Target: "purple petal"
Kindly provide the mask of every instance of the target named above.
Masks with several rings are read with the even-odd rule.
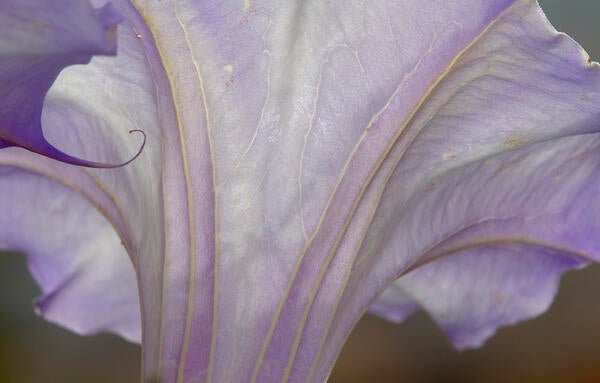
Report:
[[[120,240],[106,219],[83,198],[74,191],[45,177],[10,166],[0,166],[0,193],[3,197],[0,203],[0,247],[26,253],[30,271],[44,294],[35,302],[38,313],[49,320],[81,334],[91,334],[103,331],[115,332],[132,341],[139,341],[141,336],[139,302],[134,269]],[[23,214],[32,210],[38,214]]]
[[[496,245],[465,251],[425,265],[402,277],[376,301],[369,310],[393,321],[401,321],[405,318],[397,315],[398,310],[408,306],[414,309],[420,306],[429,313],[448,335],[454,346],[460,349],[478,347],[500,327],[539,315],[548,309],[557,291],[560,274],[567,269],[581,266],[584,262],[581,258],[538,246]],[[395,296],[390,296],[389,290],[397,292]]]
[[[600,248],[595,240],[600,234],[600,213],[594,200],[600,191],[600,134],[588,134],[549,141],[507,152],[460,167],[438,177],[434,188],[426,182],[404,206],[401,213],[393,211],[395,203],[390,200],[384,213],[390,220],[387,232],[371,232],[365,243],[363,258],[358,260],[337,314],[339,322],[348,320],[362,310],[365,301],[372,301],[384,285],[374,285],[375,275],[380,283],[402,277],[396,282],[412,298],[430,312],[456,345],[461,348],[476,346],[493,333],[497,327],[536,315],[544,311],[555,292],[559,273],[568,268],[577,267],[587,260],[600,260]],[[499,293],[506,298],[505,313],[495,300]],[[489,283],[487,290],[469,291],[468,287],[479,285]],[[385,247],[378,246],[379,235],[384,235]],[[345,336],[336,329],[329,336],[340,337]],[[446,305],[450,301],[457,303],[450,312]],[[384,252],[379,258],[369,255],[379,251]],[[473,294],[482,299],[473,305]],[[521,289],[524,285],[529,291],[525,296]],[[461,281],[450,287],[450,280]],[[426,295],[422,290],[431,289]]]
[[[43,103],[47,92],[63,68],[71,65],[88,63],[93,55],[114,55],[116,51],[116,24],[122,19],[111,5],[107,4],[99,9],[94,9],[86,0],[58,0],[50,1],[28,0],[10,0],[0,4],[0,104],[0,147],[18,146],[63,162],[92,167],[110,167],[121,166],[128,163],[113,165],[79,159],[56,148],[47,141],[42,130],[41,121]]]
[[[138,5],[156,44],[170,85],[176,112],[176,128],[165,132],[165,196],[167,255],[164,286],[165,300],[161,309],[146,307],[145,316],[161,317],[161,340],[144,345],[147,354],[158,353],[163,362],[160,370],[147,361],[147,376],[158,375],[165,381],[205,379],[217,381],[273,381],[305,378],[314,352],[300,353],[303,359],[294,364],[298,338],[318,287],[322,285],[319,272],[327,268],[330,253],[364,186],[399,126],[435,79],[462,49],[490,23],[509,3],[500,1],[475,7],[469,2],[472,18],[457,25],[468,3],[415,5],[409,9],[381,3],[361,6],[313,3],[290,8],[264,2],[241,4],[227,2],[207,5],[185,2],[149,2]],[[334,298],[340,285],[335,282],[327,285],[328,300]],[[317,311],[311,318],[326,319],[331,308]],[[319,149],[327,139],[335,143],[330,150]],[[351,256],[353,247],[348,244],[343,256]],[[143,274],[157,274],[150,268],[139,270]],[[330,112],[345,118],[327,119]],[[348,89],[358,100],[347,99]],[[147,285],[144,289],[156,291],[158,287]]]
[[[597,111],[593,102],[581,103],[580,96],[593,100],[598,78],[587,68],[584,55],[572,41],[554,34],[536,6],[529,2],[493,2],[474,8],[472,3],[429,3],[399,10],[380,2],[361,7],[307,3],[292,10],[265,3],[250,3],[248,8],[225,2],[207,8],[185,1],[174,4],[149,2],[140,5],[171,86],[180,140],[167,134],[166,184],[174,187],[166,191],[167,235],[179,241],[167,244],[167,262],[161,338],[158,344],[147,344],[146,353],[161,352],[162,367],[153,373],[165,380],[264,381],[324,379],[328,367],[311,369],[342,289],[353,290],[359,283],[347,280],[348,268],[385,183],[386,173],[394,169],[399,156],[404,157],[401,186],[407,199],[436,168],[431,164],[442,161],[446,149],[414,138],[440,132],[454,136],[447,127],[437,129],[433,126],[455,114],[451,127],[465,130],[455,145],[464,163],[516,147],[523,142],[533,142],[595,130],[590,121]],[[407,162],[417,154],[422,145],[429,150],[424,161]],[[340,331],[349,330],[358,313],[341,322]],[[374,277],[369,291],[378,291],[382,278]],[[338,350],[340,339],[322,346]],[[380,253],[368,254],[372,262],[380,258]],[[505,98],[493,101],[493,90]],[[516,123],[506,117],[519,113]],[[159,312],[148,307],[149,316]],[[521,65],[540,61],[543,65]]]
[[[383,291],[376,301],[369,306],[369,312],[373,314],[378,315],[392,322],[400,323],[420,308],[419,304],[412,298],[400,287],[395,284]]]
[[[117,232],[135,262],[141,253],[148,263],[160,261],[163,250],[162,211],[160,207],[161,150],[160,131],[161,118],[156,109],[156,85],[151,75],[142,40],[138,38],[131,23],[125,21],[119,29],[119,55],[115,57],[95,57],[90,64],[83,66],[70,66],[62,71],[45,98],[42,119],[45,137],[62,151],[72,153],[79,158],[98,158],[112,162],[125,161],[140,149],[139,140],[132,140],[127,132],[134,130],[143,130],[149,141],[136,161],[124,168],[107,170],[86,169],[65,165],[16,148],[7,148],[0,151],[0,165],[22,168],[68,186],[88,200],[86,215],[99,210],[108,221],[103,223]],[[77,282],[82,295],[86,294],[90,304],[102,299],[103,290],[93,289],[99,276],[107,281],[115,279],[115,286],[121,283],[135,283],[135,277],[117,263],[102,270],[104,274],[96,274],[93,269],[98,266],[89,261],[78,274]],[[52,294],[41,301],[46,316],[50,304],[57,316],[54,320],[72,329],[79,320],[77,310],[85,310],[84,306],[77,308],[69,304],[75,288],[68,293]],[[21,241],[43,248],[48,238],[28,235],[28,226],[23,224]],[[18,202],[20,214],[33,219],[44,211]],[[69,235],[87,237],[86,228],[71,227]],[[60,271],[64,262],[55,265],[50,257],[46,267]],[[55,187],[45,187],[37,192],[48,193],[48,199],[56,192]],[[123,253],[121,248],[117,254],[111,254],[129,267],[129,260],[122,258]],[[127,324],[129,329],[140,329],[140,322],[138,318]],[[80,248],[74,248],[68,252],[76,261]],[[124,335],[129,339],[140,339],[130,330]],[[54,12],[60,14],[63,10],[57,7]],[[61,274],[71,274],[69,268]]]
[[[125,132],[140,128],[148,135],[148,146],[132,166],[110,171],[56,167],[54,174],[47,161],[21,154],[18,165],[58,178],[80,190],[112,223],[133,258],[139,282],[143,322],[143,379],[165,382],[223,381],[277,382],[324,381],[345,337],[370,302],[401,274],[444,255],[473,247],[476,239],[524,242],[517,232],[556,250],[583,256],[594,254],[593,240],[600,226],[590,209],[583,209],[595,191],[597,137],[558,139],[599,130],[599,73],[575,43],[551,29],[534,1],[366,2],[359,4],[315,2],[201,2],[175,1],[114,2],[125,19],[120,29],[118,58],[95,58],[88,66],[65,69],[46,98],[43,117],[44,133],[63,150],[85,158],[126,158],[133,151]],[[477,318],[505,323],[538,311],[540,306],[503,317],[491,311]],[[0,162],[14,160],[18,153],[9,149],[0,150]],[[548,297],[549,285],[540,282],[538,302]],[[545,263],[551,276],[562,270],[564,264]],[[395,315],[404,315],[415,307],[407,302]],[[549,173],[562,172],[558,183]],[[533,262],[544,255],[536,250]]]
[[[355,319],[385,286],[404,272],[423,263],[422,254],[429,254],[428,248],[457,230],[490,217],[507,216],[520,223],[534,213],[541,219],[530,226],[516,228],[527,238],[548,241],[566,251],[577,250],[579,255],[590,257],[595,254],[593,235],[600,225],[593,217],[594,211],[570,210],[574,217],[570,227],[563,216],[570,208],[572,195],[564,195],[561,186],[567,185],[581,191],[589,190],[591,196],[597,174],[590,153],[588,167],[579,167],[576,178],[565,178],[560,182],[547,182],[554,177],[558,179],[571,170],[558,170],[559,165],[572,167],[578,164],[568,160],[569,151],[559,152],[560,145],[567,145],[573,153],[580,153],[581,144],[593,140],[593,136],[583,138],[579,143],[560,141],[554,147],[530,146],[533,142],[548,140],[564,135],[574,135],[597,130],[600,126],[600,109],[596,100],[600,79],[599,67],[588,62],[585,53],[567,37],[554,32],[534,3],[517,1],[491,25],[473,46],[464,52],[431,92],[406,128],[368,189],[363,200],[377,201],[378,206],[359,256],[353,262],[353,268],[332,323],[337,324],[323,345],[323,357],[319,365],[324,367],[335,358],[337,346],[327,346],[343,340]],[[491,158],[498,153],[523,146],[521,166],[529,169],[518,176],[502,178],[501,166],[519,162],[505,157],[494,169]],[[537,196],[537,204],[523,202],[533,187],[546,192]],[[508,223],[501,221],[488,232],[501,236]],[[540,171],[541,162],[558,174],[539,173],[535,178],[529,172]],[[451,178],[456,189],[451,196],[442,183]],[[464,176],[491,165],[490,170],[478,172],[466,184]],[[356,214],[370,215],[373,208],[359,208]],[[534,313],[515,312],[513,318],[530,316]],[[482,197],[481,206],[474,205],[475,194]],[[540,232],[539,227],[548,228],[552,222],[552,231]],[[521,242],[524,238],[510,237],[509,241]],[[471,167],[451,172],[471,163]],[[361,236],[365,231],[357,230],[355,235]],[[386,185],[383,194],[379,185]],[[524,159],[530,151],[533,157]],[[493,195],[500,200],[494,204]],[[550,208],[556,213],[548,216]],[[430,199],[433,193],[438,199]]]

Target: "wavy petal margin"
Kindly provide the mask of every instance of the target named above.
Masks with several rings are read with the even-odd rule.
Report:
[[[70,151],[121,158],[132,148],[122,142],[123,132],[142,128],[149,142],[138,160],[126,167],[109,171],[68,167],[10,148],[0,150],[0,163],[25,168],[74,188],[108,219],[135,267],[141,305],[144,381],[174,382],[324,382],[348,333],[367,308],[382,293],[378,311],[399,319],[422,304],[460,347],[476,346],[498,326],[536,314],[548,306],[559,272],[598,258],[599,215],[593,201],[598,189],[600,67],[590,63],[579,46],[550,26],[536,3],[528,0],[458,1],[287,2],[263,1],[204,3],[189,0],[113,2],[124,19],[118,31],[120,51],[116,58],[97,57],[88,66],[66,68],[48,93],[41,121],[49,137]],[[469,295],[487,269],[489,280],[500,280],[503,273],[511,273],[511,288],[502,290],[502,305],[498,305],[498,282],[479,292],[482,305],[470,306]],[[433,279],[450,298],[444,302],[426,288]],[[455,283],[456,269],[467,274]],[[24,214],[31,208],[19,205]]]

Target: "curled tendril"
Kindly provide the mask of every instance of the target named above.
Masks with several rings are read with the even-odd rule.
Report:
[[[121,163],[113,164],[102,162],[89,161],[72,156],[65,153],[56,148],[46,141],[44,140],[41,145],[30,146],[8,141],[8,145],[4,146],[14,146],[23,148],[30,151],[61,162],[73,165],[92,168],[97,168],[112,169],[125,166],[131,163],[136,159],[137,159],[142,152],[145,146],[147,137],[144,131],[137,129],[129,130],[129,134],[136,133],[141,133],[143,137],[142,143],[136,154],[126,161]]]

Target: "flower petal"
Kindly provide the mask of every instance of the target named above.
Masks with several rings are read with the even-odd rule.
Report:
[[[302,361],[294,364],[299,338],[317,290],[323,284],[334,297],[339,283],[322,284],[321,271],[326,270],[362,190],[403,123],[438,76],[444,72],[458,54],[511,3],[501,0],[474,5],[470,2],[437,2],[401,5],[381,1],[358,4],[303,2],[281,4],[269,1],[208,3],[139,1],[135,4],[153,37],[169,86],[176,119],[174,129],[165,133],[165,184],[172,188],[165,191],[166,230],[165,299],[162,309],[148,307],[148,315],[161,316],[161,341],[145,346],[146,353],[161,353],[162,366],[147,365],[147,377],[158,375],[162,380],[269,381],[304,379],[312,352],[302,354]],[[313,317],[325,318],[332,306]],[[343,252],[345,256],[353,254],[349,243]]]
[[[554,166],[572,165],[557,146],[532,146],[536,142],[597,130],[598,70],[585,64],[585,57],[574,42],[553,32],[535,3],[527,0],[403,2],[321,2],[225,1],[216,3],[139,0],[114,2],[126,19],[119,31],[119,57],[94,59],[89,66],[65,69],[47,96],[43,117],[44,133],[63,150],[87,158],[125,158],[132,151],[123,136],[129,130],[144,129],[149,145],[133,165],[109,172],[60,167],[60,180],[75,186],[108,217],[129,250],[138,273],[144,324],[143,380],[180,381],[324,381],[346,334],[371,300],[404,271],[429,260],[428,246],[486,214],[485,208],[505,208],[484,201],[466,217],[465,206],[484,185],[476,181],[493,179],[501,186],[527,187],[521,179],[509,178],[497,169],[505,162],[527,177],[541,177],[537,160],[546,155]],[[526,210],[523,205],[507,212],[513,221],[476,225],[483,233],[466,230],[443,245],[468,244],[481,233],[491,237],[510,228],[541,236],[530,226],[517,227]],[[564,232],[543,237],[557,245],[588,246],[590,240]],[[51,165],[32,155],[21,159],[20,166],[31,166],[47,176]],[[451,196],[460,200],[455,209],[430,210]],[[585,187],[581,177],[567,180],[571,192]],[[467,177],[488,159],[493,172],[483,169],[474,180]],[[520,164],[531,150],[540,151],[528,166]],[[530,212],[549,215],[549,205],[538,206]],[[563,195],[554,206],[561,212],[568,197]],[[543,176],[531,187],[549,188]],[[590,218],[585,227],[595,231],[597,222]],[[521,146],[527,150],[498,155]],[[589,176],[594,167],[580,169]],[[585,219],[587,211],[576,211]]]
[[[89,62],[94,54],[114,55],[116,51],[116,25],[121,18],[111,5],[107,4],[99,9],[94,9],[87,0],[56,0],[50,1],[28,0],[11,0],[0,5],[0,134],[1,141],[0,147],[18,146],[58,160],[78,165],[97,167],[109,167],[120,166],[78,159],[57,149],[48,142],[44,136],[41,124],[42,107],[47,92],[62,69],[73,64],[84,64]]]
[[[161,87],[160,79],[153,78],[145,45],[153,43],[148,33],[141,39],[136,26],[138,14],[132,16],[131,4],[117,2],[118,12],[126,17],[118,28],[119,54],[115,57],[95,57],[88,65],[66,67],[52,85],[44,101],[42,124],[45,137],[62,152],[71,153],[78,158],[96,158],[107,163],[123,163],[140,149],[140,140],[131,139],[127,132],[134,130],[143,130],[148,142],[135,162],[118,169],[91,169],[69,166],[17,148],[0,149],[0,165],[15,167],[45,176],[71,188],[88,200],[89,208],[100,211],[119,236],[136,266],[161,271],[164,237],[161,189],[162,159],[161,126],[170,127],[163,119],[170,117],[165,107],[158,111],[158,91]],[[70,293],[52,295],[42,303],[58,308],[68,304]],[[91,293],[97,274],[86,273],[77,282],[90,288],[86,293]],[[150,290],[146,301],[159,301],[151,307],[160,306],[161,294]],[[45,11],[59,19],[65,9],[57,7]],[[21,237],[23,244],[35,244],[36,239],[25,232]],[[121,280],[124,269],[113,265],[114,279]],[[141,327],[139,318],[129,325],[132,329]],[[144,323],[153,328],[159,327],[148,317]],[[127,337],[132,340],[140,336],[129,330]],[[78,227],[71,227],[73,237],[78,235]],[[47,194],[57,193],[53,188],[46,188]],[[104,292],[98,289],[95,293],[101,296]],[[37,213],[24,209],[33,216]],[[161,279],[159,274],[150,277]],[[80,232],[81,237],[86,237],[86,233]],[[76,260],[79,254],[71,254]],[[120,244],[118,251],[122,256]]]
[[[563,271],[583,265],[585,261],[580,258],[538,246],[500,245],[484,247],[461,252],[425,265],[400,278],[371,306],[369,310],[394,321],[401,321],[405,317],[399,317],[397,311],[409,305],[414,310],[420,306],[429,313],[444,330],[455,347],[461,349],[478,347],[495,332],[498,327],[511,324],[539,315],[548,309],[557,291],[560,275]],[[390,291],[394,291],[397,295],[390,297]]]
[[[401,211],[394,211],[395,202],[391,199],[381,201],[391,203],[379,212],[387,217],[388,230],[374,226],[357,261],[335,318],[342,323],[364,311],[365,303],[374,300],[386,283],[400,277],[397,283],[411,285],[408,295],[432,313],[458,347],[470,347],[479,344],[499,326],[536,315],[544,311],[555,292],[558,274],[568,268],[577,267],[587,260],[600,260],[600,247],[595,239],[600,235],[600,211],[595,201],[600,189],[600,134],[596,133],[553,140],[524,147],[466,165],[439,176],[433,189],[426,182]],[[511,311],[498,312],[494,293],[503,293]],[[482,279],[489,284],[489,290],[467,293],[466,288],[481,283]],[[435,301],[422,292],[426,285],[433,292],[440,289]],[[481,294],[476,311],[468,294]],[[529,295],[517,297],[519,289],[528,285]],[[336,328],[329,336],[340,337],[346,336]],[[449,301],[458,304],[450,310],[445,306]],[[448,280],[462,281],[451,288]],[[523,299],[528,301],[532,306],[519,305]],[[440,266],[435,264],[445,257]]]
[[[164,191],[167,235],[162,306],[146,309],[161,325],[161,337],[144,349],[161,366],[147,364],[146,375],[166,381],[323,381],[342,338],[325,338],[332,323],[341,323],[336,330],[345,335],[366,304],[406,266],[375,245],[389,243],[389,249],[401,249],[402,244],[390,240],[391,228],[418,223],[416,209],[403,210],[407,200],[417,207],[424,182],[441,172],[529,143],[597,130],[595,102],[598,81],[597,70],[587,67],[584,54],[576,44],[552,30],[533,0],[483,2],[418,2],[399,5],[383,1],[354,4],[311,2],[276,4],[269,1],[205,4],[188,1],[167,2],[141,1],[135,3],[151,34],[170,89],[175,129],[165,133],[165,184],[173,188]],[[375,218],[365,252],[354,257],[379,202],[382,206]],[[460,154],[441,167],[448,144]],[[357,292],[366,274],[373,279],[364,291]],[[385,263],[385,271],[369,272],[369,265]],[[349,274],[353,264],[365,266],[364,273]],[[326,353],[324,365],[316,364],[322,346]],[[367,295],[350,304],[345,299],[353,294]],[[412,251],[405,253],[406,263],[420,254]],[[341,314],[330,320],[339,303]]]
[[[36,302],[37,311],[45,318],[80,334],[91,334],[103,331],[115,332],[132,341],[139,341],[141,335],[139,302],[135,274],[132,264],[114,229],[102,215],[87,201],[74,191],[43,176],[10,166],[0,166],[0,193],[2,197],[0,209],[0,248],[26,253],[30,271],[41,288],[43,295]]]
[[[576,148],[595,137],[583,138],[582,142],[560,141],[554,147],[534,146],[535,142],[552,140],[558,137],[598,131],[600,124],[599,92],[600,84],[600,67],[589,62],[585,53],[569,37],[555,32],[533,1],[517,1],[499,16],[457,59],[429,91],[370,184],[355,215],[373,220],[367,235],[360,227],[349,227],[346,238],[365,238],[359,255],[345,260],[353,268],[346,271],[345,292],[339,297],[337,313],[328,320],[337,325],[322,346],[326,355],[314,369],[318,371],[335,358],[334,344],[343,340],[347,333],[342,329],[353,325],[355,319],[386,285],[409,269],[426,263],[421,253],[430,254],[427,249],[456,230],[492,216],[509,216],[517,222],[532,214],[541,217],[550,211],[565,212],[569,207],[569,195],[562,194],[564,184],[582,191],[591,187],[597,174],[590,154],[588,166],[578,170],[579,178],[565,178],[560,182],[550,182],[540,173],[534,178],[531,173],[540,171],[540,161],[557,171],[561,165],[574,166],[567,153],[560,151],[560,145],[566,145],[575,153],[581,153]],[[592,211],[577,210],[580,220],[577,227],[588,236],[573,234],[560,213],[545,217],[544,224],[547,228],[552,223],[554,232],[539,232],[532,226],[519,228],[526,238],[548,241],[563,250],[578,250],[580,255],[591,256],[595,251],[590,233],[599,228]],[[478,170],[490,165],[496,161],[505,161],[508,169],[513,162],[520,164],[521,177],[503,177],[502,162],[493,170]],[[546,191],[535,204],[526,205],[519,202],[529,194],[529,188]],[[521,160],[493,156],[520,148]],[[481,208],[492,209],[485,212],[472,204],[477,192],[489,199],[481,202]],[[451,199],[449,194],[451,187],[442,187],[452,177],[457,188]],[[488,234],[509,226],[498,223]],[[429,194],[437,194],[438,201],[431,199]],[[468,175],[471,184],[463,183]],[[524,238],[510,237],[513,242]],[[491,197],[499,198],[495,205]],[[531,152],[532,157],[524,159]]]

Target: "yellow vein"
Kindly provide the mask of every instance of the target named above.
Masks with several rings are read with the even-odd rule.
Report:
[[[384,105],[371,119],[366,126],[361,136],[355,145],[342,169],[340,174],[324,208],[319,218],[315,231],[308,239],[300,254],[280,302],[276,311],[275,316],[265,340],[255,367],[251,383],[254,383],[260,366],[268,345],[272,336],[286,298],[290,291],[302,261],[309,247],[318,234],[333,199],[342,182],[352,160],[358,149],[368,134],[373,124],[386,109],[390,106],[393,99],[400,90],[407,79],[413,74],[415,69],[420,65],[422,58],[417,64],[413,70],[405,75],[400,83]]]
[[[164,127],[162,124],[161,102],[159,86],[154,74],[155,69],[152,65],[145,43],[143,47],[145,60],[150,70],[155,92],[156,100],[157,120],[160,124],[161,142],[160,149],[161,157],[161,189],[163,209],[162,214],[163,222],[162,226],[164,235],[163,242],[163,263],[161,273],[161,302],[159,324],[159,333],[158,364],[156,374],[160,378],[162,367],[162,357],[164,346],[164,340],[165,322],[164,317],[165,309],[165,302],[167,291],[167,283],[166,272],[169,258],[169,254],[167,245],[168,241],[168,235],[165,212],[167,207],[165,195],[165,176],[164,167],[165,163],[164,146]],[[152,37],[152,41],[158,52],[162,63],[162,55],[160,54],[155,34],[151,31],[150,24],[144,14],[134,3],[131,4],[145,24]],[[142,373],[143,379],[145,373],[144,362],[145,358],[142,358]],[[142,313],[142,330],[144,327],[144,316]],[[144,355],[143,351],[145,342],[142,340],[142,355]],[[143,313],[144,304],[141,301],[141,312]],[[168,77],[166,71],[163,66],[164,73]],[[143,337],[145,332],[142,332]]]
[[[446,75],[442,74],[438,79],[439,81],[433,83],[428,90],[413,109],[403,124],[395,134],[390,143],[384,152],[380,157],[361,188],[341,229],[332,247],[329,252],[324,264],[320,270],[302,315],[301,322],[297,329],[296,335],[288,361],[281,382],[285,382],[289,377],[301,339],[303,330],[311,308],[321,283],[342,239],[345,234],[364,195],[373,178],[389,154],[398,139],[412,120],[430,93],[437,85],[437,83]],[[373,116],[371,121],[365,130],[367,133],[373,123],[385,112],[408,78],[417,71],[424,59],[429,55],[439,36],[436,36],[432,41],[427,51],[411,71],[407,74],[388,100],[385,106]],[[354,152],[349,159],[349,161],[353,158]]]
[[[399,93],[405,83],[415,72],[423,61],[425,56],[418,61],[413,69],[403,77],[401,81],[384,105],[370,120],[364,129],[361,136],[355,145],[343,167],[334,187],[320,216],[313,234],[309,237],[298,258],[293,270],[289,281],[276,310],[273,321],[263,342],[251,379],[251,383],[255,383],[261,365],[269,343],[274,331],[285,302],[286,298],[291,290],[292,286],[301,264],[308,249],[318,234],[333,199],[346,174],[352,160],[358,149],[371,130],[372,126],[384,112],[388,109],[396,95]]]
[[[328,320],[325,332],[320,342],[319,350],[314,360],[308,377],[306,382],[310,382],[314,373],[325,342],[325,339],[328,335],[340,302],[350,277],[350,273],[353,268],[359,253],[360,249],[380,203],[383,193],[387,186],[396,167],[403,157],[409,145],[408,144],[395,162],[390,171],[386,176],[374,206],[370,214],[368,223],[363,231],[359,245],[354,253],[345,277],[342,287],[338,293],[332,312]],[[430,87],[413,111],[407,122],[408,125],[429,96],[437,87],[441,81],[446,78],[448,74],[452,72],[458,60],[474,45],[513,7],[514,3],[506,9],[484,29],[467,45],[459,52],[448,66],[447,70],[442,73]],[[419,131],[415,134],[410,142],[414,141],[418,135],[421,129],[429,123],[433,117],[433,114],[425,123],[421,125]],[[399,136],[392,141],[392,146],[394,146]],[[392,150],[390,146],[388,153]]]
[[[186,187],[186,195],[188,210],[188,223],[190,240],[189,242],[190,250],[189,254],[190,260],[190,290],[193,286],[193,264],[195,249],[194,211],[194,206],[193,195],[191,189],[191,180],[188,162],[188,157],[181,116],[181,112],[175,97],[175,91],[176,87],[174,82],[165,65],[163,65],[164,70],[169,83],[175,111],[180,142]],[[179,365],[177,376],[177,381],[181,383],[183,378],[183,371],[185,356],[185,352],[188,348],[184,334],[184,343],[182,347],[182,354]],[[160,48],[157,37],[152,31],[147,20],[145,21],[156,42],[157,51],[163,64],[166,62],[164,54]],[[189,333],[189,320],[186,320],[185,334]],[[189,316],[190,295],[188,291],[188,314]],[[161,321],[164,321],[164,312],[161,312]],[[162,337],[160,342],[163,342]]]
[[[355,251],[352,257],[352,261],[347,263],[348,265],[341,288],[338,293],[327,322],[326,327],[321,339],[317,353],[314,358],[306,382],[310,382],[316,370],[317,364],[323,349],[326,338],[333,323],[334,315],[337,310],[346,286],[349,280],[351,271],[354,267],[354,261],[357,257],[363,243],[368,232],[370,225],[377,210],[377,203],[376,203],[370,214],[368,222],[362,231],[361,236]]]
[[[502,245],[518,243],[529,245],[537,246],[580,257],[587,260],[593,261],[591,256],[580,250],[560,247],[552,244],[547,244],[543,242],[533,241],[529,239],[510,239],[505,239],[486,242],[473,243],[469,246],[445,252],[427,261],[426,263],[467,250],[483,246],[487,246]],[[412,270],[407,271],[404,269],[399,273],[392,277],[388,284],[377,293],[365,306],[359,313],[354,320],[352,325],[347,329],[342,344],[344,344],[353,329],[366,312],[373,302],[375,302],[384,292],[388,288],[398,279]],[[336,355],[332,360],[336,360],[341,352],[341,348],[338,348]],[[329,369],[327,376],[329,376],[333,368],[333,363]],[[418,257],[422,257],[423,253]]]
[[[182,127],[181,114],[175,96],[175,84],[165,65],[165,56],[160,47],[158,36],[154,32],[148,19],[141,9],[134,5],[140,16],[144,20],[148,30],[151,34],[158,54],[160,58],[165,75],[168,81],[174,109],[175,109],[176,119],[182,153],[182,157],[186,187],[186,195],[188,211],[188,222],[190,233],[190,259],[192,259],[193,250],[195,245],[194,236],[194,230],[193,213],[194,209],[190,183],[190,177],[189,168],[187,160],[187,151]],[[164,344],[165,318],[165,304],[167,285],[167,276],[166,270],[168,259],[166,248],[168,248],[165,241],[165,254],[163,258],[162,287],[162,292],[159,337],[159,363],[157,372],[160,378],[160,371],[162,367],[162,355]],[[165,234],[168,233],[165,226]],[[164,182],[164,171],[163,173],[163,184]],[[178,369],[178,377],[180,372]]]
[[[163,261],[161,273],[161,298],[159,333],[159,358],[156,376],[161,377],[162,359],[164,344],[164,337],[165,325],[164,314],[166,310],[167,282],[166,273],[170,256],[168,249],[169,235],[167,228],[167,220],[166,216],[167,206],[167,198],[165,198],[165,189],[166,175],[165,168],[164,139],[162,139],[160,147],[161,159],[161,188],[160,193],[162,196],[162,204],[163,208],[162,213],[162,230],[164,234],[162,248],[163,246]],[[157,108],[157,119],[161,125],[161,136],[164,136],[164,126],[162,126],[161,99],[160,97],[159,86],[153,75]],[[145,48],[144,50],[145,56],[149,66],[152,67],[150,63],[150,59]]]
[[[357,258],[367,233],[376,213],[386,188],[399,162],[403,159],[408,147],[409,147],[419,135],[420,131],[435,117],[437,111],[433,111],[430,115],[428,119],[424,122],[410,139],[409,143],[403,149],[387,174],[378,193],[372,209],[371,209],[367,223],[361,233],[359,244],[353,254],[349,263],[349,268],[345,277],[340,291],[333,307],[334,312],[337,308],[341,295],[344,290],[350,276],[349,273],[355,264]],[[332,323],[333,317],[331,314],[326,327],[325,336],[327,334]],[[315,360],[317,360],[320,354],[324,339],[321,339],[319,351]],[[443,105],[445,105],[450,101],[448,100],[458,92],[454,92]],[[309,378],[314,372],[311,367]],[[392,142],[395,144],[396,140]],[[369,180],[370,183],[373,180]]]
[[[204,113],[212,170],[212,186],[214,202],[213,209],[213,239],[214,243],[213,272],[213,308],[212,323],[211,340],[206,382],[210,382],[212,378],[212,370],[214,362],[214,352],[216,345],[217,317],[217,308],[218,286],[217,280],[218,270],[218,242],[217,238],[218,222],[216,171],[215,167],[214,150],[211,133],[210,118],[207,99],[204,84],[199,65],[195,57],[189,34],[178,13],[177,6],[173,0],[172,3],[175,17],[184,34],[186,44],[196,72],[204,108]],[[193,297],[195,290],[195,258],[193,255],[190,260],[190,283],[188,295],[188,305],[186,317],[186,326],[178,375],[178,382],[183,382],[183,371],[189,344],[189,339],[192,319]],[[195,255],[195,251],[191,253]]]

